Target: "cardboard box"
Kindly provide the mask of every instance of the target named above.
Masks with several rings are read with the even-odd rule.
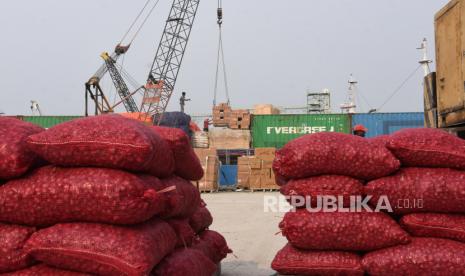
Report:
[[[210,146],[219,149],[246,149],[250,148],[251,140],[251,134],[249,130],[243,130],[221,129],[213,129],[209,131],[210,142],[209,142]]]
[[[238,165],[238,173],[246,173],[250,174],[251,169],[249,165]]]
[[[249,165],[251,169],[261,169],[262,167],[262,162],[261,160],[257,158],[254,158],[249,161]]]
[[[201,191],[214,191],[218,190],[218,178],[219,180],[218,172],[220,163],[217,156],[217,152],[215,148],[208,149],[194,149],[194,150],[200,161],[204,172],[204,177],[198,181],[199,189]],[[197,185],[196,181],[193,185]]]
[[[271,169],[273,164],[273,161],[266,161],[262,160],[261,163],[262,161],[262,169]]]
[[[230,106],[226,103],[221,103],[218,105],[213,107],[213,125],[217,127],[224,127],[229,126],[231,110],[232,110]]]
[[[239,172],[238,175],[237,183],[238,188],[247,189],[251,188],[250,187],[249,181],[250,173],[251,172],[243,173]]]
[[[247,110],[232,110],[230,114],[229,123],[229,128],[234,129],[250,129],[251,120],[251,116],[249,111]]]
[[[255,148],[255,156],[259,157],[264,156],[275,156],[276,152],[276,148]]]
[[[259,175],[250,175],[249,180],[249,185],[250,189],[261,189],[261,176]]]
[[[267,115],[280,114],[280,110],[272,105],[273,104],[259,104],[254,106],[254,114],[257,115]]]

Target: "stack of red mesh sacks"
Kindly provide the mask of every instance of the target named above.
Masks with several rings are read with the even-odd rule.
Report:
[[[289,197],[290,201],[298,202],[297,196],[310,196],[312,200],[307,201],[310,207],[317,207],[317,196],[339,196],[338,210],[315,211],[310,212],[303,208],[286,214],[280,226],[282,232],[289,242],[276,256],[272,264],[273,269],[284,275],[363,275],[367,273],[374,275],[462,275],[465,270],[465,246],[455,241],[410,237],[420,235],[407,224],[409,220],[402,219],[402,227],[399,222],[398,209],[394,208],[394,213],[390,212],[368,212],[364,208],[347,211],[343,209],[351,206],[351,197],[358,196],[365,199],[367,194],[371,196],[371,209],[375,210],[380,196],[385,195],[394,207],[398,199],[405,198],[413,202],[416,197],[427,198],[431,205],[437,207],[441,205],[435,200],[439,200],[448,206],[441,210],[450,212],[453,205],[456,211],[464,212],[465,196],[465,188],[456,177],[453,184],[446,188],[445,181],[439,184],[435,173],[423,174],[423,179],[419,179],[418,169],[400,169],[400,159],[405,166],[405,160],[392,147],[396,136],[367,139],[339,133],[320,133],[302,137],[291,142],[277,152],[274,169],[280,180],[282,193]],[[459,231],[463,234],[465,229],[456,216],[454,229],[449,229],[448,233]],[[427,183],[437,183],[439,190],[431,190]],[[432,208],[428,211],[442,212],[440,209]],[[437,196],[448,189],[447,195]],[[459,192],[454,196],[448,192]],[[431,219],[422,217],[423,221]]]
[[[189,146],[189,140],[174,129],[154,129],[138,122],[115,114],[70,121],[45,131],[31,125],[19,135],[11,132],[17,125],[26,125],[18,120],[0,118],[0,157],[9,156],[12,161],[0,163],[0,178],[10,180],[0,187],[0,222],[0,241],[7,246],[0,251],[0,272],[11,275],[123,275],[184,275],[185,270],[197,275],[211,275],[215,270],[219,253],[215,253],[215,259],[198,250],[189,248],[194,240],[203,241],[202,236],[196,236],[189,223],[202,206],[199,193],[188,181],[202,177],[201,166]],[[51,164],[34,169],[34,163]],[[173,266],[177,267],[176,271],[166,274]],[[22,151],[11,151],[16,147]],[[183,262],[187,258],[194,261]]]
[[[384,138],[379,139],[377,143],[384,143],[401,162],[402,167],[396,174],[371,181],[365,186],[365,194],[372,196],[372,205],[382,196],[387,197],[393,206],[393,212],[399,223],[412,237],[412,242],[406,245],[394,247],[366,254],[363,258],[363,266],[368,273],[374,275],[465,275],[465,141],[444,131],[436,129],[404,129]]]

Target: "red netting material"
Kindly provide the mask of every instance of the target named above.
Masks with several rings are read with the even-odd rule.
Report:
[[[30,136],[27,141],[30,148],[45,159],[54,164],[65,166],[87,166],[104,167],[149,173],[159,177],[165,177],[171,175],[174,171],[174,158],[166,141],[159,136],[149,127],[135,120],[112,114],[78,119],[57,125],[44,132]]]
[[[169,219],[165,221],[172,227],[175,232],[177,236],[177,240],[176,247],[190,247],[195,236],[195,232],[194,231],[189,224],[189,219],[184,218],[186,219]]]
[[[311,201],[311,206],[317,206],[318,196],[333,196],[337,197],[342,196],[343,198],[344,206],[350,206],[350,196],[362,196],[363,194],[364,187],[362,182],[356,179],[344,176],[332,175],[322,175],[324,176],[319,176],[295,180],[290,180],[286,185],[282,186],[280,190],[282,194],[289,197],[289,202],[299,204],[298,197],[303,198],[310,197]]]
[[[193,241],[192,248],[201,251],[215,263],[220,263],[225,257],[226,259],[227,254],[232,253],[232,250],[229,248],[225,239],[220,233],[214,231],[208,230],[204,230],[198,237],[198,238]]]
[[[215,264],[198,250],[188,249],[178,249],[167,257],[153,270],[152,275],[155,276],[184,276],[188,275],[199,276],[212,276],[217,268]]]
[[[283,234],[293,246],[301,249],[316,250],[368,251],[403,244],[410,242],[410,237],[394,220],[385,213],[373,212],[319,212],[311,213],[304,209],[299,209],[295,212],[290,212],[286,214],[280,225]]]
[[[403,166],[418,167],[441,167],[461,169],[465,169],[465,140],[461,139],[442,130],[426,128],[420,128],[418,129],[405,129],[394,133],[391,137],[388,147],[402,163]]]
[[[38,156],[27,148],[26,138],[30,135],[42,132],[45,129],[27,122],[12,118],[0,117],[0,179],[10,179],[19,177],[28,171],[34,164],[38,160]]]
[[[14,272],[3,274],[0,275],[5,276],[92,276],[92,274],[85,273],[75,272],[64,270],[59,269],[48,266],[44,264],[39,264],[26,269],[20,270]]]
[[[166,188],[174,186],[177,189],[164,193],[164,197],[166,198],[166,202],[167,206],[164,212],[159,215],[164,218],[188,218],[194,213],[196,209],[194,206],[199,206],[201,201],[199,192],[194,185],[190,182],[182,178],[175,176],[163,179],[161,182],[156,181],[154,182],[148,180],[150,184],[154,185],[158,190],[166,189]]]
[[[78,221],[95,222],[119,224],[130,224],[142,222],[163,211],[165,207],[164,195],[156,192],[157,188],[151,183],[160,182],[157,178],[153,177],[150,183],[133,174],[119,170],[96,168],[63,168],[51,166],[41,168],[24,178],[11,181],[0,187],[0,221],[29,225],[51,225],[56,223]]]
[[[176,235],[170,226],[165,222],[154,219],[143,224],[128,227],[88,223],[80,223],[58,224],[52,227],[44,229],[33,234],[26,244],[25,249],[36,259],[49,265],[59,268],[103,275],[131,275],[138,276],[148,275],[153,268],[167,255],[175,249]]]
[[[27,254],[27,252],[23,248],[28,238],[35,232],[35,228],[13,225],[11,225],[0,223],[0,273],[18,270],[29,266],[33,264],[33,260]]]
[[[199,180],[203,177],[204,172],[199,160],[192,147],[190,143],[190,140],[186,133],[180,129],[154,126],[153,128],[157,134],[167,141],[174,154],[175,164],[175,174],[185,179],[194,181]]]
[[[193,230],[197,233],[199,233],[208,228],[213,222],[213,218],[211,214],[204,204],[198,207],[194,213],[190,218],[189,222]]]
[[[338,276],[342,275],[347,276],[362,276],[365,274],[361,264],[361,258],[357,254],[345,252],[331,251],[310,251],[300,250],[291,246],[289,243],[284,248],[279,251],[272,262],[272,268],[281,274],[288,275],[311,275]]]
[[[403,214],[423,212],[465,213],[465,172],[451,169],[439,168],[404,168],[395,175],[379,179],[369,182],[365,189],[366,194],[373,196],[371,202],[376,203],[381,196],[387,196],[396,214]]]
[[[463,215],[444,214],[428,213],[419,213],[417,214],[412,214],[404,216],[401,220],[401,224],[411,235],[422,237],[430,237],[445,238],[460,241],[465,243],[465,216]]]
[[[372,143],[376,143],[375,144],[387,147],[387,145],[391,139],[391,136],[389,135],[380,135],[375,137],[369,138],[367,138],[367,142],[368,141]]]
[[[393,247],[369,253],[362,258],[362,265],[369,275],[385,276],[402,275],[427,275],[429,276],[464,275],[465,267],[465,244],[451,240],[430,238],[414,238],[410,244]]]
[[[303,178],[317,175],[330,174],[343,175],[366,180],[374,179],[388,175],[396,171],[400,167],[400,162],[392,154],[389,150],[384,147],[369,142],[365,139],[357,136],[340,133],[335,133],[323,132],[325,133],[310,134],[296,139],[290,142],[277,152],[273,165],[274,171],[280,175],[287,179]]]

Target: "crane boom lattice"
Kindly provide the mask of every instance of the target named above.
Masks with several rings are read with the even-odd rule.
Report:
[[[141,114],[145,114],[145,116],[154,116],[163,114],[166,109],[173,92],[180,68],[185,52],[199,4],[200,0],[174,0],[170,12],[166,25],[150,71],[141,107]]]
[[[116,67],[114,59],[107,54],[109,53],[102,53],[102,57],[104,60],[108,71],[110,75],[117,92],[122,100],[122,102],[128,112],[138,112],[139,110],[134,100],[131,96],[131,94],[124,80]]]

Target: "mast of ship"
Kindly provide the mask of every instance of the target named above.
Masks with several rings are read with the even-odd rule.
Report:
[[[425,37],[422,42],[420,47],[416,49],[423,51],[423,59],[418,62],[421,64],[424,71],[424,75],[425,77],[429,75],[431,72],[429,64],[433,62],[433,61],[428,58],[428,51],[427,44],[427,40]]]
[[[349,81],[348,96],[348,100],[345,104],[341,104],[341,109],[343,113],[354,114],[356,113],[356,96],[357,86],[358,82],[354,79],[353,75],[351,74],[348,83]]]

